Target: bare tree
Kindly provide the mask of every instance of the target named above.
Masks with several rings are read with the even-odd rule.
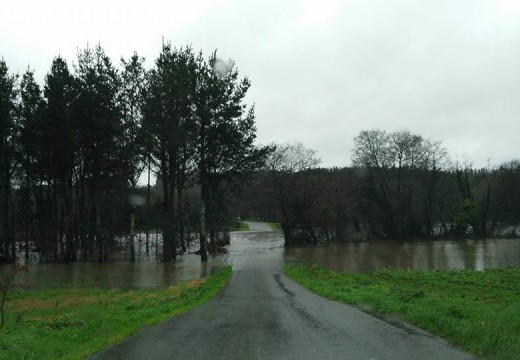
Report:
[[[297,212],[303,209],[297,209],[300,205],[297,199],[307,187],[303,186],[307,178],[304,173],[316,167],[321,161],[315,150],[307,148],[300,142],[292,143],[277,145],[275,150],[268,159],[266,165],[267,181],[270,195],[276,200],[280,207],[282,216],[282,220],[281,225],[284,232],[285,244],[290,245],[296,240],[294,234],[298,227],[308,225],[302,224],[301,217],[297,216]]]
[[[417,202],[424,202],[425,215],[428,219],[427,231],[431,233],[432,223],[432,206],[435,201],[437,173],[447,162],[446,150],[442,146],[440,142],[426,140],[419,135],[413,134],[406,130],[389,133],[382,130],[363,130],[354,140],[355,144],[352,157],[353,165],[367,169],[367,196],[379,205],[384,234],[391,237],[422,231],[417,216]],[[422,178],[421,182],[417,182],[417,178]],[[418,194],[423,194],[421,201]]]

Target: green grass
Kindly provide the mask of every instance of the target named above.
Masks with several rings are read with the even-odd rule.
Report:
[[[246,223],[238,221],[234,221],[230,226],[230,231],[248,231],[249,229],[248,225]]]
[[[268,225],[274,230],[282,230],[281,224],[277,222],[267,222]]]
[[[334,300],[358,306],[362,310],[381,316],[391,314],[391,318],[397,316],[413,324],[487,359],[518,359],[520,352],[520,268],[489,270],[482,272],[472,270],[450,271],[413,271],[381,270],[371,274],[338,273],[326,270],[317,265],[301,264],[286,264],[285,269],[288,276],[315,293]]]
[[[188,310],[206,301],[218,292],[224,285],[231,273],[231,267],[227,267],[206,278],[188,282],[182,285],[159,289],[139,290],[69,289],[18,292],[9,294],[6,306],[6,325],[0,331],[0,359],[81,359],[136,332],[141,327],[151,325]]]

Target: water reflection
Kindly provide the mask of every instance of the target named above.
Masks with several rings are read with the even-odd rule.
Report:
[[[132,264],[128,261],[120,260],[102,264],[88,262],[84,263],[58,264],[31,264],[28,273],[22,274],[18,281],[35,289],[48,288],[79,287],[124,288],[144,288],[163,287],[199,278],[212,273],[226,264],[226,255],[210,257],[206,264],[201,264],[200,256],[193,254],[189,254],[179,257],[176,262],[162,263],[154,257],[143,259]]]
[[[183,255],[171,263],[160,263],[155,256],[143,257],[133,265],[126,259],[103,264],[93,263],[51,264],[33,264],[28,272],[21,275],[20,282],[36,288],[85,287],[124,288],[141,288],[162,287],[203,277],[226,265],[232,265],[234,270],[260,269],[265,268],[281,270],[285,261],[311,260],[333,270],[352,272],[371,272],[381,268],[410,269],[418,269],[422,270],[437,269],[441,270],[466,268],[480,270],[487,268],[500,268],[510,266],[520,266],[520,239],[408,241],[404,242],[388,241],[376,241],[327,246],[315,248],[309,247],[284,248],[283,234],[279,232],[231,232],[231,243],[228,247],[229,254],[210,257],[208,263],[202,264],[198,255],[192,254]],[[9,270],[5,267],[1,271]]]
[[[144,251],[137,251],[140,255],[135,263],[130,263],[128,250],[115,255],[111,258],[118,259],[101,265],[94,262],[63,264],[45,264],[35,263],[30,266],[30,270],[20,276],[19,282],[28,285],[33,289],[50,288],[78,287],[127,288],[144,288],[163,287],[207,276],[223,266],[232,265],[234,270],[240,270],[252,267],[283,267],[283,238],[279,232],[231,232],[231,243],[228,247],[229,253],[224,255],[210,256],[207,263],[201,263],[200,256],[191,253],[178,257],[175,262],[165,263],[158,261],[156,256],[144,256]],[[157,248],[152,241],[152,249]],[[191,252],[197,249],[192,247]]]
[[[332,270],[351,272],[371,272],[381,268],[430,270],[469,269],[482,270],[489,268],[501,268],[509,266],[520,266],[520,239],[493,239],[491,240],[455,240],[411,241],[402,242],[394,241],[376,241],[328,246],[315,248],[303,247],[285,249],[285,259],[289,261],[306,260],[316,262]]]

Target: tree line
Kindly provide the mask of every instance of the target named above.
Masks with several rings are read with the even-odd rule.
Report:
[[[520,161],[511,161],[494,168],[474,169],[469,162],[453,162],[441,142],[430,140],[408,131],[387,132],[379,129],[361,131],[354,139],[354,148],[352,152],[352,166],[343,168],[318,168],[320,160],[316,152],[299,143],[279,145],[249,187],[245,189],[242,199],[233,208],[233,215],[279,221],[284,232],[286,245],[305,243],[317,244],[332,241],[357,241],[375,238],[400,239],[405,238],[518,236],[516,228],[520,219]]]
[[[206,261],[208,240],[215,251],[218,239],[227,221],[225,208],[228,201],[248,175],[263,165],[273,148],[255,146],[256,133],[254,106],[247,106],[243,101],[251,84],[247,77],[241,78],[233,62],[218,59],[216,51],[207,58],[189,48],[175,48],[165,42],[152,68],[146,70],[143,57],[135,54],[115,65],[100,45],[79,50],[72,68],[60,55],[54,59],[42,88],[35,80],[34,72],[29,68],[22,76],[11,74],[5,61],[0,60],[0,262],[12,261],[21,254],[36,250],[43,259],[66,262],[87,259],[108,260],[118,237],[130,235],[131,261],[135,256],[133,240],[135,213],[140,211],[147,231],[152,223],[161,229],[163,242],[162,257],[165,262],[174,259],[179,251],[186,251],[186,233],[199,233],[201,259]],[[150,177],[157,177],[162,189],[159,212],[150,203]],[[197,203],[187,203],[186,189],[198,189]],[[148,178],[146,192],[138,184],[140,177]],[[195,222],[186,223],[187,216],[198,217]]]

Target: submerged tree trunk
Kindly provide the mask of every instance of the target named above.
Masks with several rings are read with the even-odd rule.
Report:
[[[150,216],[149,212],[150,198],[150,176],[151,168],[150,164],[151,160],[149,157],[148,162],[148,169],[147,184],[147,188],[146,209],[146,245],[145,243],[146,251],[146,255],[149,255],[149,246],[150,224]]]
[[[200,214],[200,249],[201,261],[205,262],[209,258],[207,257],[206,240],[206,231],[205,227],[206,219],[206,212],[205,201],[203,197],[201,197]]]
[[[105,253],[104,238],[101,233],[101,216],[98,209],[94,206],[95,216],[95,222],[94,235],[96,239],[96,241],[98,245],[98,262],[102,264],[105,260]]]
[[[11,252],[11,245],[10,247],[12,241],[11,237],[10,222],[10,194],[11,182],[9,170],[10,169],[4,168],[3,185],[3,192],[2,197],[3,203],[2,210],[3,214],[0,218],[0,238],[2,242],[2,250],[1,248],[3,259],[4,261],[9,262],[15,260],[15,252]],[[9,165],[4,163],[2,167],[6,167]]]
[[[216,255],[218,251],[218,232],[216,231],[216,227],[215,223],[212,223],[210,226],[210,236],[211,250],[212,254]]]
[[[185,242],[184,231],[185,231],[184,226],[184,216],[182,202],[182,197],[184,185],[183,176],[184,175],[180,173],[185,171],[183,166],[180,171],[177,182],[177,213],[178,231],[180,244],[183,254],[187,251]]]
[[[135,251],[134,236],[135,230],[134,232],[135,226],[135,213],[133,209],[132,210],[130,216],[130,262],[133,263],[135,262]]]

